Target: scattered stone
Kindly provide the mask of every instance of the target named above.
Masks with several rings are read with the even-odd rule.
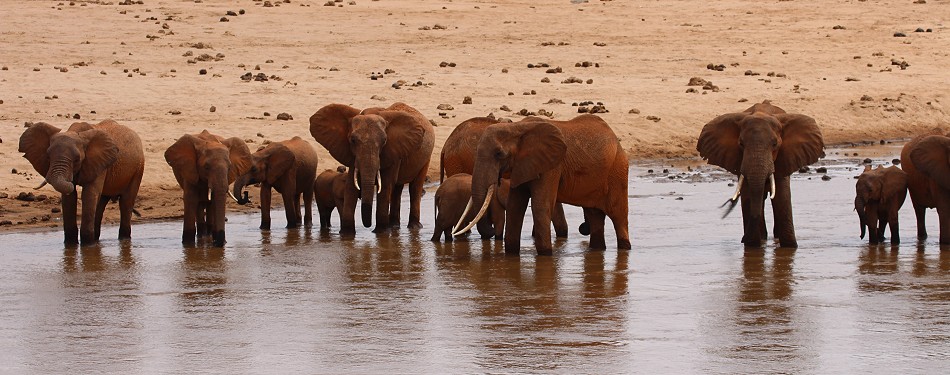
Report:
[[[905,60],[891,59],[891,65],[899,66],[901,70],[906,70],[906,68],[910,66]]]
[[[601,47],[605,47],[607,44],[603,42],[594,42],[593,45],[596,46]]]
[[[920,33],[922,32],[925,32],[925,29],[919,27],[914,31]]]
[[[566,104],[562,100],[554,98],[551,99],[545,103],[543,104]]]
[[[852,77],[847,77],[846,76],[845,81],[848,82],[860,81],[860,79]]]
[[[572,76],[567,79],[564,80],[560,83],[564,84],[581,83],[585,82],[583,80]]]
[[[546,70],[546,73],[549,74],[555,74],[562,73],[562,69],[561,67],[557,67],[555,68],[551,68]]]
[[[180,115],[181,113],[181,111],[177,110],[172,110],[168,112],[168,114],[175,115]]]
[[[658,122],[662,119],[660,117],[649,115],[651,116],[647,116],[646,119],[651,121]]]
[[[209,110],[209,111],[213,113],[216,112],[216,108],[215,106],[211,106]]]
[[[842,30],[846,29],[846,27],[841,25],[836,25],[832,27],[832,29],[837,30]]]
[[[290,114],[282,112],[283,113],[279,113],[276,117],[277,120],[286,121],[294,120],[293,119],[293,118]]]
[[[824,175],[820,178],[824,181],[828,181],[832,179],[832,177],[828,175]]]
[[[807,166],[803,166],[797,171],[800,173],[805,173],[809,172],[810,168]]]
[[[867,95],[861,95],[863,96],[859,99],[862,101],[873,101],[873,98],[871,96]]]
[[[372,95],[370,99],[374,100],[383,101],[387,100],[386,98],[378,95]]]
[[[640,110],[635,108],[628,110],[629,115],[630,114],[640,114]]]
[[[60,213],[61,211],[62,210],[58,207],[54,207],[51,209],[51,213]]]
[[[906,37],[906,34],[902,32],[896,32],[892,35],[895,37]]]
[[[472,98],[469,96],[465,96],[463,99],[462,104],[472,104]]]
[[[20,192],[16,197],[15,199],[22,201],[31,202],[35,201],[36,199],[35,195],[31,192]]]
[[[868,158],[866,158],[863,160],[863,164],[871,164],[873,162],[872,159]]]
[[[272,115],[268,112],[264,112],[263,115],[264,117],[268,117]]]
[[[725,67],[725,65],[723,64],[715,64],[709,63],[711,64],[707,64],[706,68],[709,70],[722,71],[724,71]]]
[[[545,116],[549,118],[553,118],[554,116],[554,115],[553,111],[549,111],[544,109],[539,109],[537,113],[539,114],[537,115]]]
[[[754,72],[751,70],[746,70],[744,73],[744,75],[749,76],[759,76],[760,74],[761,73]]]
[[[507,68],[503,68],[501,72],[504,73],[508,73],[508,69]]]
[[[595,81],[592,79],[588,79],[586,82],[586,84],[591,84]]]
[[[526,109],[524,108],[519,111],[516,113],[522,116],[533,116],[537,115],[537,113],[529,111]]]
[[[816,167],[816,172],[819,173],[827,173],[827,168],[825,167],[818,167],[817,169]]]
[[[229,22],[229,19],[226,17],[221,17],[219,21],[222,22]]]
[[[3,220],[1,221],[0,222],[0,226],[11,226],[13,224],[12,221],[8,220]]]
[[[687,85],[688,86],[702,86],[708,83],[709,82],[704,79],[699,77],[691,77]]]
[[[507,112],[511,112],[511,109],[506,105],[501,105],[503,106],[499,107],[499,110]]]
[[[892,164],[897,165],[901,164],[901,160],[898,158],[892,159]]]
[[[541,79],[541,83],[550,83],[550,79],[547,77],[545,77]]]
[[[450,110],[454,110],[454,107],[448,104],[439,104],[437,107],[438,110],[444,110],[448,111]]]
[[[233,11],[230,10],[226,12],[226,16],[237,16],[237,13]]]

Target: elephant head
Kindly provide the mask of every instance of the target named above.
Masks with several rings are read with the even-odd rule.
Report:
[[[207,194],[206,190],[202,191],[198,186],[207,186],[211,193],[211,209],[212,228],[209,228],[214,238],[214,246],[224,246],[224,225],[225,201],[228,196],[237,201],[228,189],[229,185],[250,168],[251,156],[248,147],[241,139],[234,137],[226,139],[213,135],[206,130],[197,135],[185,134],[167,149],[164,156],[174,173],[186,196],[190,194]],[[198,200],[206,200],[208,196],[196,196]],[[186,216],[192,208],[187,206],[186,198]]]
[[[44,176],[45,180],[37,189],[49,183],[59,192],[65,195],[74,194],[76,185],[88,184],[105,175],[106,171],[117,161],[119,149],[113,140],[103,131],[94,129],[88,124],[82,123],[74,124],[68,131],[63,132],[58,128],[46,123],[37,123],[25,130],[20,139],[19,149],[37,172]]]
[[[361,111],[349,106],[340,104],[330,104],[317,111],[310,119],[310,132],[317,142],[324,146],[335,159],[351,169],[355,186],[360,192],[362,220],[364,227],[372,226],[372,207],[374,195],[379,192],[382,184],[380,170],[398,165],[399,161],[416,152],[425,135],[425,130],[415,125],[417,119],[406,112],[379,108],[372,108]]]
[[[774,198],[776,192],[775,177],[787,177],[802,167],[815,162],[824,155],[822,135],[814,119],[800,114],[790,114],[766,101],[755,105],[745,111],[718,116],[705,125],[699,137],[697,148],[701,156],[711,164],[719,166],[740,177],[736,192],[731,200],[734,206],[741,193],[751,200],[748,212],[743,212],[745,223],[757,223],[764,219],[764,197]],[[756,237],[749,242],[758,242]]]
[[[545,173],[560,166],[567,152],[567,147],[562,132],[555,126],[547,122],[532,118],[515,123],[490,125],[485,130],[478,143],[472,181],[472,198],[456,228],[454,235],[467,231],[482,218],[489,206],[493,195],[500,184],[503,176],[510,177],[510,188],[513,189],[539,178]],[[480,207],[478,212],[465,228],[460,228],[472,207]]]
[[[296,157],[292,151],[286,146],[280,143],[272,143],[251,155],[251,162],[250,167],[247,172],[237,177],[234,183],[233,190],[233,194],[241,198],[238,201],[239,204],[246,204],[250,202],[247,196],[247,191],[241,196],[241,192],[245,186],[265,182],[270,185],[275,184],[279,178],[283,176],[295,165]]]

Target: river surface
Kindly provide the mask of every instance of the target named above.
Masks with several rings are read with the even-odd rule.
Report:
[[[739,209],[723,220],[719,205],[734,192],[721,172],[680,163],[666,175],[662,165],[636,166],[631,171],[631,251],[587,252],[587,238],[576,233],[582,211],[568,207],[571,238],[555,242],[555,256],[535,257],[527,227],[521,256],[505,256],[500,242],[474,240],[442,244],[430,243],[432,192],[423,199],[423,231],[399,230],[396,237],[378,237],[362,227],[355,239],[341,241],[336,233],[323,235],[316,229],[258,231],[259,215],[231,215],[227,227],[228,243],[224,249],[181,247],[179,221],[133,225],[133,241],[116,241],[116,227],[104,228],[100,247],[63,250],[61,231],[0,235],[0,373],[20,374],[155,373],[303,373],[551,373],[945,373],[950,363],[950,249],[940,250],[936,212],[928,212],[930,239],[918,245],[909,198],[901,214],[903,244],[870,246],[861,238],[853,206],[854,176],[860,173],[859,159],[841,157],[846,153],[874,154],[875,163],[891,160],[900,150],[893,145],[872,150],[828,150],[829,182],[816,173],[794,175],[792,189],[799,249],[744,250]],[[274,213],[276,229],[284,214]],[[616,246],[608,228],[608,247]]]

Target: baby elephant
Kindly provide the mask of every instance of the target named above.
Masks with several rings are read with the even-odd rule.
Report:
[[[434,200],[435,218],[435,231],[431,239],[438,242],[444,233],[445,241],[450,242],[453,238],[451,233],[465,213],[466,205],[471,197],[472,175],[464,173],[457,173],[444,180],[436,192]],[[505,215],[505,203],[509,194],[510,183],[508,179],[502,179],[499,188],[486,209],[488,210],[484,216],[477,224],[477,229],[483,240],[494,236],[496,240],[504,238]],[[471,206],[470,210],[474,211],[480,208]],[[474,217],[471,212],[468,217]]]
[[[315,200],[318,210],[321,230],[328,231],[331,226],[330,221],[333,210],[342,206],[347,179],[349,175],[345,166],[340,166],[335,170],[325,170],[316,177],[313,187]]]
[[[861,228],[861,238],[864,239],[866,226],[869,232],[869,243],[874,244],[884,241],[885,228],[889,223],[891,234],[891,244],[899,244],[899,236],[898,213],[907,195],[908,179],[906,173],[896,166],[886,168],[878,167],[872,170],[870,166],[866,166],[864,172],[859,176],[856,187],[855,209],[859,215]]]

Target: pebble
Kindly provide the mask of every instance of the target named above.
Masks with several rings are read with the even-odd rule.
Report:
[[[462,104],[472,104],[472,98],[469,96],[467,96],[463,98]]]
[[[293,118],[290,114],[281,112],[276,117],[277,121],[278,120],[286,121],[293,120]]]

